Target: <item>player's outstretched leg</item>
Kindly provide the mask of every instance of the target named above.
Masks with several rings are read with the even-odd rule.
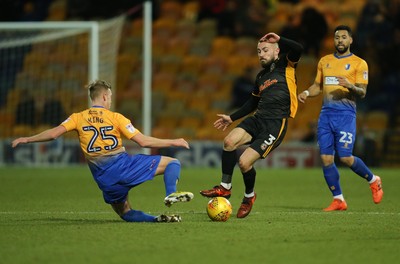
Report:
[[[160,215],[155,218],[155,222],[163,223],[176,222],[181,222],[181,218],[180,216],[175,214],[173,215],[167,215],[164,214]]]
[[[189,192],[176,192],[169,194],[164,200],[164,204],[169,207],[173,204],[179,202],[187,202],[191,201],[194,197],[193,193]]]
[[[200,191],[200,193],[202,196],[211,198],[214,197],[223,197],[229,199],[231,195],[231,189],[228,190],[221,185],[217,185],[219,186],[214,186],[213,188],[208,190],[204,190]]]
[[[141,211],[137,210],[132,210],[132,209],[120,216],[121,218],[122,219],[127,222],[155,222],[155,216],[147,214]]]

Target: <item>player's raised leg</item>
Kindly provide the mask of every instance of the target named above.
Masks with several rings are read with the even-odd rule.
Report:
[[[189,192],[177,192],[177,184],[180,178],[181,166],[179,160],[170,157],[162,156],[156,172],[157,175],[163,173],[164,175],[164,180],[166,195],[164,199],[164,204],[168,207],[175,203],[180,202],[186,202],[191,201],[194,197],[193,193]]]
[[[367,180],[369,184],[370,188],[372,192],[372,197],[375,204],[376,204],[380,203],[383,197],[383,195],[382,182],[380,177],[373,174],[371,171],[361,159],[355,156],[352,156],[348,158],[341,158],[342,162],[343,162],[349,166],[351,170],[361,177]]]

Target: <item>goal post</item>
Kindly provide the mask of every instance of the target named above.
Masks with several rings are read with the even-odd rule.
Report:
[[[116,79],[116,72],[119,44],[125,16],[120,16],[107,20],[82,22],[78,21],[56,22],[8,22],[0,23],[0,138],[14,137],[20,135],[31,134],[35,130],[43,125],[51,125],[43,122],[43,113],[48,110],[42,108],[48,100],[57,99],[62,102],[63,109],[68,115],[72,111],[88,106],[87,91],[83,89],[84,85],[90,81],[99,78],[107,80],[115,89]],[[29,99],[34,101],[34,107],[18,108],[18,105]],[[59,118],[67,118],[63,116]]]

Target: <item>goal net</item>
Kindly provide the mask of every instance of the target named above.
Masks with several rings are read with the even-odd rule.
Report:
[[[97,78],[105,79],[115,87],[116,77],[116,66],[120,37],[125,18],[121,16],[112,19],[98,22],[64,22],[0,23],[0,140],[12,138],[23,135],[30,135],[49,127],[58,125],[73,112],[80,111],[88,106],[87,92],[83,87],[90,81]]]

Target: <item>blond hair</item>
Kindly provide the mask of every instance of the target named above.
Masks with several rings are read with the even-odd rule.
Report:
[[[88,84],[86,87],[88,89],[89,93],[90,99],[93,100],[100,96],[102,92],[107,90],[110,89],[111,91],[111,85],[107,82],[103,80],[95,80]]]

